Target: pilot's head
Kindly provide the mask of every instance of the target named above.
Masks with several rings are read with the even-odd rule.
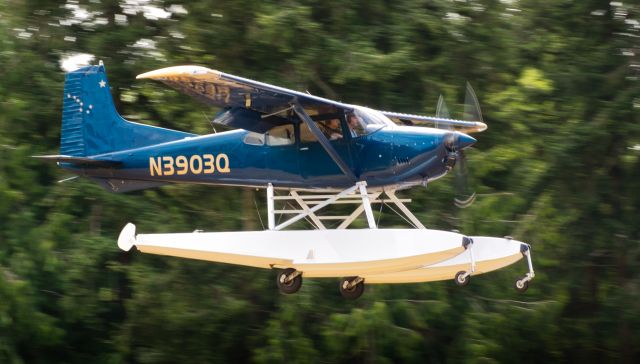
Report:
[[[356,127],[359,123],[359,121],[356,115],[354,114],[350,114],[349,117],[349,125],[352,127]]]

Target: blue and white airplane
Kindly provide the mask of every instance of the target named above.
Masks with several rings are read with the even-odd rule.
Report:
[[[464,131],[483,131],[487,125],[478,121],[473,122],[379,111],[360,106],[342,103],[196,66],[171,67],[142,74],[136,78],[159,80],[207,105],[224,108],[212,122],[238,130],[200,135],[130,122],[122,118],[114,108],[104,65],[84,67],[66,75],[60,155],[48,157],[59,162],[62,167],[95,180],[112,191],[121,192],[175,182],[256,187],[266,187],[269,182],[278,188],[327,189],[341,189],[366,180],[368,187],[407,186],[426,183],[442,176],[450,170],[458,157],[458,152],[474,143],[475,139],[452,128],[458,128]],[[398,126],[389,118],[413,122],[430,122],[451,130],[411,126]]]
[[[139,251],[266,268],[282,268],[277,281],[281,292],[292,293],[300,288],[302,277],[328,277],[349,276],[341,281],[340,290],[345,297],[358,298],[364,288],[364,280],[375,283],[415,282],[451,278],[463,286],[472,275],[500,268],[527,255],[531,272],[516,282],[517,289],[524,290],[533,276],[528,244],[509,239],[476,237],[476,257],[470,249],[475,239],[456,233],[426,229],[394,194],[396,190],[426,184],[445,175],[462,157],[462,151],[477,141],[467,134],[485,130],[474,93],[468,92],[476,106],[475,121],[449,119],[442,101],[434,117],[382,111],[335,101],[197,66],[176,66],[143,73],[136,78],[159,80],[207,105],[223,109],[212,122],[236,130],[200,135],[126,121],[116,111],[111,95],[104,65],[100,63],[67,73],[65,83],[60,154],[39,157],[57,162],[61,167],[93,180],[111,191],[124,192],[172,183],[189,183],[267,188],[269,227],[263,232],[208,233],[136,235],[132,223],[123,229],[117,244],[128,251],[135,245]],[[370,204],[395,203],[416,229],[377,229]],[[352,214],[340,217],[319,215],[318,210],[339,201],[359,204]],[[287,226],[306,218],[317,230],[285,231]],[[364,212],[370,229],[344,229]],[[276,210],[275,203],[282,200],[298,203],[300,210]],[[295,214],[280,225],[275,223],[275,214]],[[342,221],[336,229],[327,229],[326,220]],[[287,191],[289,196],[276,196],[274,190]],[[474,196],[468,196],[462,204],[470,203]]]

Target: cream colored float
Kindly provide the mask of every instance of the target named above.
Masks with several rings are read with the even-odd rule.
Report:
[[[424,229],[364,229],[330,230],[256,231],[232,232],[207,232],[156,234],[136,234],[134,224],[128,224],[122,231],[118,240],[118,246],[127,252],[134,246],[141,252],[146,253],[227,263],[260,268],[292,268],[306,277],[332,277],[372,275],[415,269],[452,258],[465,250],[464,244],[466,237],[458,233]]]
[[[282,269],[277,278],[278,287],[284,293],[294,293],[300,289],[303,277],[344,277],[340,283],[341,294],[348,298],[358,298],[364,290],[364,283],[410,283],[454,279],[459,286],[468,284],[471,276],[485,273],[505,267],[527,257],[530,272],[516,282],[516,290],[523,291],[528,288],[528,282],[534,277],[529,244],[508,238],[467,237],[458,233],[426,229],[376,229],[265,231],[151,234],[136,234],[135,226],[130,223],[119,233],[118,246],[127,252],[135,246],[140,252],[270,269]]]

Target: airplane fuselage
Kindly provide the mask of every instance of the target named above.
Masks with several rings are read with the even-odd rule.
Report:
[[[60,164],[87,177],[110,181],[108,187],[115,191],[148,187],[143,183],[191,183],[217,185],[231,185],[253,187],[263,187],[270,183],[277,187],[309,189],[341,189],[354,183],[342,172],[317,141],[301,142],[299,137],[289,145],[269,145],[269,138],[260,142],[250,138],[252,133],[243,129],[200,136],[189,136],[179,140],[132,149],[92,156],[93,158],[120,162],[119,166],[81,169],[70,165]],[[331,144],[359,179],[365,181],[372,187],[383,187],[389,185],[409,186],[427,182],[442,176],[450,169],[447,164],[450,154],[444,144],[444,140],[448,132],[437,129],[418,127],[386,127],[369,134],[357,137],[346,136],[337,140],[332,140]],[[124,187],[133,181],[137,182],[137,188]]]

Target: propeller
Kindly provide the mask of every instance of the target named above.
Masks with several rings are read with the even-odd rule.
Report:
[[[469,183],[469,171],[467,167],[467,158],[463,149],[475,143],[475,139],[465,134],[458,132],[453,132],[445,138],[445,147],[450,151],[452,159],[451,168],[456,164],[455,173],[455,195],[454,202],[457,207],[462,208],[466,208],[472,205],[476,198],[476,193]],[[462,119],[468,121],[478,121],[483,122],[481,111],[476,95],[471,85],[467,81],[463,117]],[[440,95],[437,106],[436,113],[436,117],[445,118],[449,118],[449,112],[442,95]],[[445,128],[451,130],[451,126]]]
[[[450,117],[448,109],[446,105],[442,94],[440,94],[436,110],[436,117],[439,118],[446,118],[448,119]],[[438,122],[436,122],[435,125],[436,128],[439,128]],[[447,129],[451,129],[450,125]]]
[[[466,208],[472,205],[476,198],[476,193],[469,183],[469,172],[466,161],[466,156],[462,148],[459,152],[460,156],[459,166],[456,172],[456,196],[454,200],[455,205],[460,208]],[[466,85],[465,101],[464,105],[463,120],[470,120],[484,122],[478,100],[474,90],[468,81]]]
[[[456,169],[455,180],[456,197],[454,197],[454,203],[459,208],[467,208],[476,200],[476,192],[471,188],[468,180],[469,178],[469,174],[466,161],[466,156],[463,150],[458,150],[459,155],[458,166]]]
[[[463,116],[463,120],[475,121],[484,122],[482,116],[480,106],[476,95],[474,90],[468,81],[466,85],[465,104]]]

